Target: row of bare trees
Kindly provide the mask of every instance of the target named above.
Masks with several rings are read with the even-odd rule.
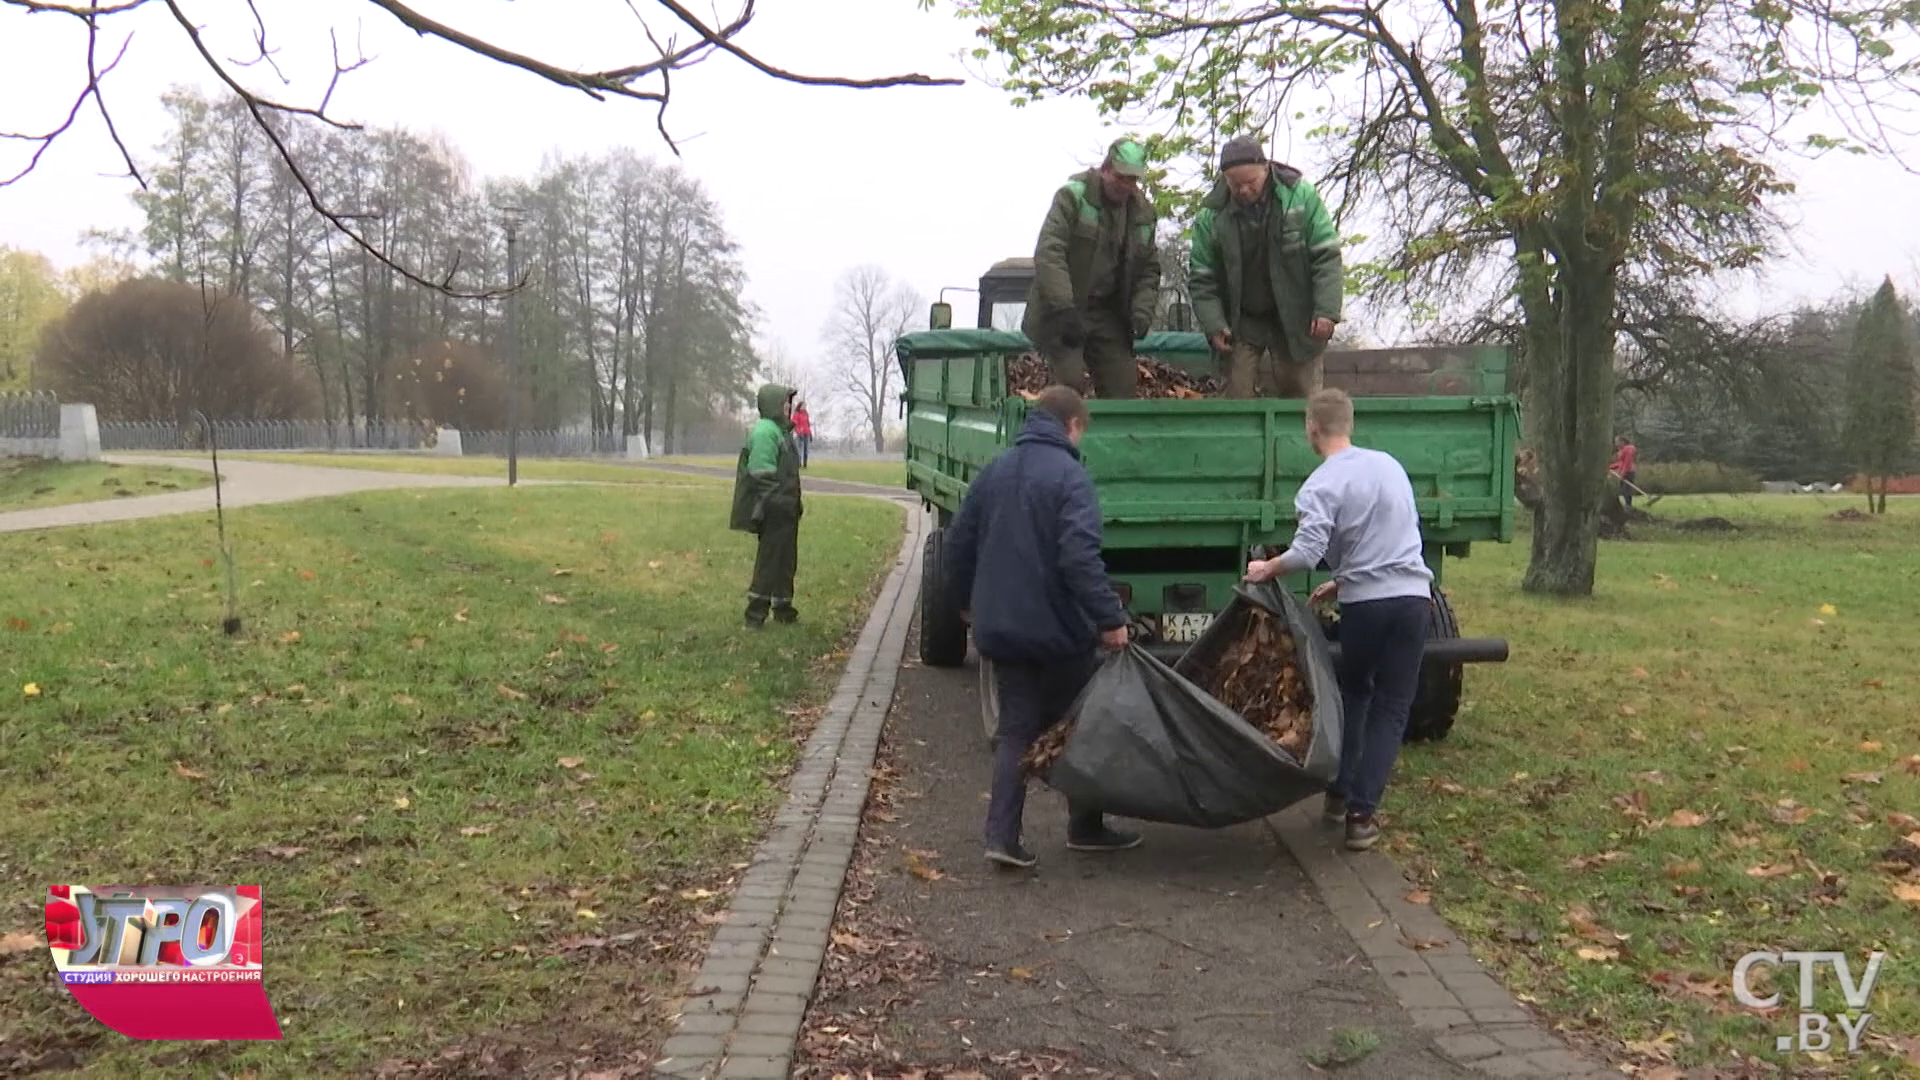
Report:
[[[350,130],[296,115],[271,115],[263,126],[240,101],[175,90],[162,99],[173,122],[136,200],[145,220],[140,230],[95,238],[150,263],[154,276],[250,303],[269,327],[284,363],[300,367],[315,385],[318,413],[339,421],[425,421],[470,429],[502,426],[511,399],[527,427],[590,426],[611,436],[643,434],[670,450],[677,434],[732,414],[748,393],[755,365],[738,251],[712,198],[682,169],[621,150],[595,157],[549,158],[532,177],[482,180],[446,140],[403,129]],[[375,249],[349,242],[314,206],[310,186]],[[301,165],[296,174],[273,144],[277,138]],[[501,376],[508,359],[516,360],[518,387]],[[405,272],[407,268],[435,267],[436,281]],[[446,379],[457,367],[461,392],[452,392]]]

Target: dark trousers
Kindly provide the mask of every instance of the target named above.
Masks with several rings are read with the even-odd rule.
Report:
[[[1094,395],[1102,399],[1131,399],[1137,396],[1138,369],[1133,354],[1133,338],[1127,320],[1116,313],[1100,310],[1084,311],[1080,312],[1085,326],[1086,336],[1083,345],[1070,348],[1055,343],[1046,353],[1053,382],[1083,391],[1087,373],[1091,370]]]
[[[752,580],[748,592],[747,617],[764,621],[770,607],[776,612],[791,610],[793,606],[794,584],[797,566],[798,517],[769,515],[760,530]]]
[[[1339,677],[1344,715],[1340,771],[1331,793],[1346,798],[1350,814],[1371,815],[1377,810],[1391,775],[1418,690],[1431,605],[1427,597],[1403,597],[1340,605],[1339,639],[1343,655]]]
[[[1628,470],[1621,475],[1621,482],[1619,486],[1619,493],[1624,505],[1628,508],[1632,508],[1634,496],[1634,490],[1631,485],[1635,482],[1637,470]]]
[[[987,845],[1017,846],[1021,838],[1027,787],[1020,760],[1041,735],[1063,719],[1098,667],[1098,658],[1089,654],[1084,660],[1057,664],[1023,664],[993,663],[999,703],[998,725],[994,741],[993,778],[985,832]],[[1090,838],[1101,833],[1105,826],[1101,809],[1069,803],[1069,837]]]

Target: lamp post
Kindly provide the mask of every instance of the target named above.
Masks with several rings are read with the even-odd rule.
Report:
[[[520,348],[518,315],[519,277],[517,258],[517,228],[523,209],[517,206],[495,207],[502,213],[508,266],[507,326],[508,436],[508,487],[517,486],[517,440],[519,420],[519,384],[518,373]]]

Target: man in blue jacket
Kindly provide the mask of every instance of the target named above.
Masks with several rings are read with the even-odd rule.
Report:
[[[944,539],[944,572],[955,602],[969,614],[976,651],[994,663],[1000,710],[985,838],[987,859],[1013,868],[1031,867],[1037,860],[1021,843],[1026,784],[1020,761],[1037,738],[1063,718],[1099,666],[1098,647],[1126,648],[1128,618],[1101,559],[1102,523],[1095,491],[1077,447],[1089,421],[1086,404],[1074,389],[1055,385],[1040,393],[1014,446],[994,460],[975,478]],[[1110,829],[1099,807],[1069,805],[1069,848],[1085,851],[1118,851],[1139,845],[1139,835]]]

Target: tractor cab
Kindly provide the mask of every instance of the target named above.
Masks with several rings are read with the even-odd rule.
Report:
[[[1029,291],[1036,276],[1033,257],[1012,257],[997,262],[980,277],[978,291],[979,304],[976,328],[1021,333]],[[1165,305],[1161,321],[1166,324],[1155,329],[1183,332],[1192,330],[1191,311],[1183,296],[1176,295],[1171,303]],[[932,305],[929,327],[934,330],[952,329],[952,307],[943,300]]]

